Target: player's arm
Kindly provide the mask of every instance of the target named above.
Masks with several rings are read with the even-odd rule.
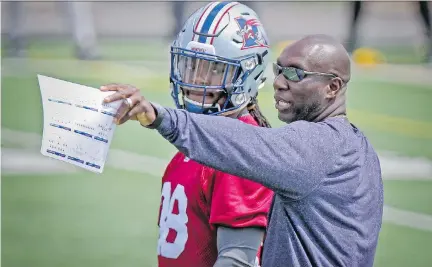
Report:
[[[217,228],[217,243],[218,255],[217,260],[214,265],[214,267],[251,267],[255,266],[257,254],[262,242],[265,231],[263,228],[229,228],[221,226]]]
[[[190,113],[183,110],[164,108],[154,104],[158,114],[153,127],[157,129],[161,135],[175,146],[188,157],[196,161],[221,171],[255,181],[279,193],[294,199],[300,198],[319,186],[323,177],[330,173],[334,164],[333,157],[337,132],[329,133],[330,138],[323,140],[322,136],[315,135],[316,127],[323,127],[331,132],[331,128],[321,124],[308,124],[301,122],[296,122],[280,128],[268,128],[252,126],[236,120],[219,116],[208,116]],[[318,155],[325,155],[329,157],[318,157]],[[291,126],[295,124],[302,124],[295,127]]]

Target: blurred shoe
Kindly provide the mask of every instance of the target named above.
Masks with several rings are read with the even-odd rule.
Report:
[[[12,57],[26,57],[28,53],[27,48],[26,50],[27,45],[26,41],[22,38],[12,38],[6,35],[5,40],[6,40],[5,51],[6,55]],[[3,45],[2,43],[2,47],[3,49]]]
[[[432,67],[432,50],[431,48],[425,56],[424,61],[424,62],[427,66]]]
[[[427,50],[426,58],[426,62],[430,65],[432,64],[432,40],[431,40],[428,45]]]
[[[7,51],[6,52],[7,56],[12,57],[21,57],[21,58],[29,56],[27,50],[23,49],[9,48],[5,50]]]
[[[101,60],[101,55],[93,51],[84,50],[80,49],[76,49],[76,58],[80,59],[81,60]]]

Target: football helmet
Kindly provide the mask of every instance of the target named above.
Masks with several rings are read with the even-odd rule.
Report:
[[[174,41],[171,47],[171,65],[170,74],[171,94],[177,107],[196,113],[216,115],[225,115],[233,113],[247,106],[250,101],[257,96],[259,89],[263,87],[266,78],[264,74],[270,58],[269,40],[263,27],[257,15],[251,8],[237,2],[212,2],[193,13],[188,19]],[[186,90],[201,91],[202,101],[191,100],[184,92]],[[205,99],[209,92],[220,92],[220,97],[211,103],[206,103]],[[226,100],[221,104],[224,96]]]

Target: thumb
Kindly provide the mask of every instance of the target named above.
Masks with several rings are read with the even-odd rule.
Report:
[[[155,121],[156,117],[156,113],[155,109],[151,103],[147,101],[144,102],[144,107],[143,112],[137,113],[136,118],[140,123],[141,125],[146,126],[150,125],[151,124]]]
[[[151,112],[145,112],[139,113],[136,115],[136,119],[140,122],[141,125],[146,126],[150,125],[151,124],[155,121],[156,117],[154,110],[152,115]]]

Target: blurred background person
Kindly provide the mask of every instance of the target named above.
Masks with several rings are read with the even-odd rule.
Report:
[[[425,54],[424,61],[427,62],[432,63],[432,34],[431,21],[428,1],[416,1],[417,6],[418,14],[425,29],[425,49],[426,53]],[[348,42],[347,47],[348,52],[352,53],[357,47],[358,39],[357,41],[358,34],[358,30],[359,18],[362,13],[364,2],[362,1],[352,1],[350,3],[352,8],[352,12],[351,23]]]
[[[65,20],[71,33],[75,48],[75,55],[78,59],[89,60],[98,59],[99,55],[97,49],[97,39],[94,26],[92,6],[92,2],[66,1],[60,3],[65,15]],[[26,19],[25,8],[25,2],[18,1],[2,2],[3,7],[9,13],[10,25],[9,31],[6,37],[8,44],[7,51],[9,55],[21,57],[25,55],[28,47],[28,37],[25,33],[23,27]]]
[[[185,22],[185,10],[186,2],[184,1],[173,1],[172,4],[172,9],[175,20],[174,21],[174,26],[172,30],[172,34],[171,37],[173,38],[177,37],[176,36],[180,31],[182,27]]]
[[[75,50],[77,58],[89,60],[94,59],[98,59],[99,55],[97,49],[97,38],[95,30],[93,14],[92,7],[92,2],[82,1],[67,1],[62,3],[66,5],[66,9],[68,14],[67,19],[73,38],[76,47]]]

